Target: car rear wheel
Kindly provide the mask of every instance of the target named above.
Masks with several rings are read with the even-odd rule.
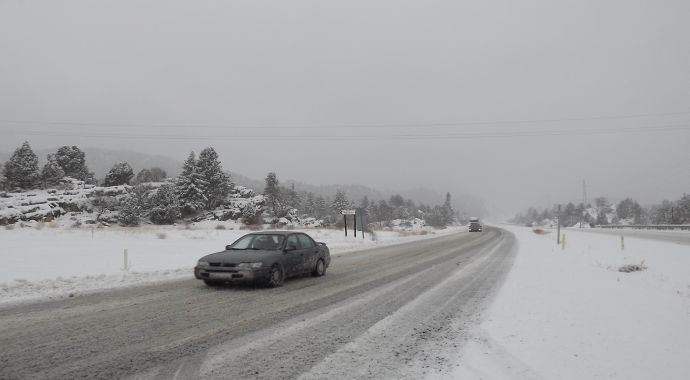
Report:
[[[319,259],[316,264],[314,269],[312,272],[312,276],[315,277],[319,277],[324,275],[326,270],[325,263],[323,259]]]
[[[284,278],[283,270],[278,264],[274,264],[269,273],[268,279],[266,285],[268,288],[272,288],[282,286]]]

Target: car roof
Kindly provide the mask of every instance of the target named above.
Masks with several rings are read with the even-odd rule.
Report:
[[[301,233],[303,232],[295,231],[262,231],[258,232],[254,232],[249,234],[258,235],[269,235],[267,234],[274,235],[289,235],[295,233]]]

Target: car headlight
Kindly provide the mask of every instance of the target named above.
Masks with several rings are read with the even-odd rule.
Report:
[[[243,262],[245,263],[240,263],[236,266],[239,268],[246,268],[257,269],[262,267],[263,263],[261,262]]]
[[[209,263],[205,261],[198,261],[197,266],[202,267],[210,266],[209,265]]]

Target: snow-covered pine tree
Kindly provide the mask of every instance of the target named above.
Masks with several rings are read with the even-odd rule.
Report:
[[[321,218],[322,218],[328,213],[326,200],[322,196],[318,196],[315,200],[315,213],[316,217]]]
[[[300,195],[295,189],[294,182],[289,188],[281,187],[280,191],[282,203],[284,204],[285,209],[298,209],[298,210],[302,208],[302,200]]]
[[[443,220],[446,226],[447,225],[452,224],[454,220],[454,216],[455,212],[452,207],[451,202],[451,193],[447,192],[445,201],[442,207]]]
[[[122,162],[114,165],[106,176],[104,182],[104,186],[117,186],[129,184],[130,181],[134,175],[132,167],[126,162]]]
[[[231,190],[231,183],[230,178],[227,174],[223,172],[222,167],[216,152],[211,146],[201,151],[198,158],[197,164],[198,171],[207,184],[205,188],[204,194],[207,199],[206,204],[206,209],[213,209],[222,204]]]
[[[308,192],[305,198],[303,212],[307,215],[312,216],[316,216],[316,206],[314,194],[312,192]]]
[[[181,211],[183,215],[191,215],[199,211],[204,209],[207,201],[205,194],[207,184],[200,172],[199,173],[194,152],[191,152],[187,159],[184,163],[182,172],[176,180],[176,194],[180,204]]]
[[[342,191],[337,191],[332,204],[332,208],[334,212],[335,215],[340,214],[340,211],[351,207],[351,205],[347,198],[346,194]]]
[[[65,173],[58,163],[56,159],[54,154],[48,154],[47,161],[42,170],[41,175],[42,180],[45,186],[51,186],[57,184],[59,180],[65,177]]]
[[[690,194],[684,194],[677,202],[678,207],[678,211],[673,214],[673,219],[672,223],[677,224],[675,223],[686,224],[690,223]]]
[[[150,201],[151,208],[150,211],[150,218],[153,223],[158,224],[173,224],[180,216],[180,207],[175,188],[172,184],[164,184],[157,189]]]
[[[122,201],[121,206],[118,217],[118,222],[123,226],[135,226],[139,225],[140,220],[143,210],[142,206],[136,196],[130,195]]]
[[[17,148],[12,156],[5,165],[5,174],[7,185],[10,189],[18,188],[27,189],[35,188],[38,183],[40,178],[38,164],[38,158],[32,150],[28,142],[25,141],[21,147]]]
[[[276,173],[270,171],[265,179],[265,185],[264,194],[270,211],[274,216],[279,217],[283,217],[283,208],[280,188]]]
[[[94,174],[90,172],[86,164],[85,155],[77,146],[61,146],[57,151],[55,155],[57,162],[65,173],[65,176],[70,177],[87,182],[90,182],[94,180]]]
[[[0,166],[0,190],[4,190],[8,187],[7,184],[7,179],[4,173],[5,171],[5,165],[3,164],[1,165]]]

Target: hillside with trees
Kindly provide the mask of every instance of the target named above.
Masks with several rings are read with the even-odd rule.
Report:
[[[594,204],[575,204],[571,202],[561,206],[560,214],[557,206],[550,208],[539,210],[531,208],[515,216],[511,221],[518,224],[529,225],[547,225],[554,224],[559,216],[561,220],[561,225],[567,227],[583,224],[593,227],[599,225],[675,225],[690,224],[690,194],[683,194],[677,201],[664,200],[660,203],[647,206],[642,206],[635,200],[631,198],[626,198],[616,203],[612,203],[605,197],[594,198]]]
[[[268,173],[263,184],[263,193],[259,194],[250,188],[233,183],[228,171],[224,169],[216,151],[210,147],[203,149],[198,155],[191,151],[175,177],[168,177],[166,171],[158,167],[143,168],[137,173],[127,161],[114,162],[102,181],[98,181],[87,163],[87,155],[78,146],[61,146],[54,152],[47,153],[42,168],[29,143],[25,141],[1,167],[0,188],[0,224],[12,224],[23,221],[49,221],[68,215],[74,218],[76,212],[87,216],[84,221],[89,224],[135,226],[142,223],[165,224],[206,220],[235,221],[246,224],[295,225],[316,227],[325,226],[339,227],[343,222],[340,210],[356,208],[370,228],[412,227],[425,225],[442,228],[459,221],[459,213],[454,210],[451,195],[447,193],[442,203],[434,205],[417,203],[398,194],[383,199],[378,191],[367,194],[352,200],[345,189],[335,189],[332,195],[297,189],[294,182],[283,186],[275,172]],[[367,187],[355,186],[360,192]]]

